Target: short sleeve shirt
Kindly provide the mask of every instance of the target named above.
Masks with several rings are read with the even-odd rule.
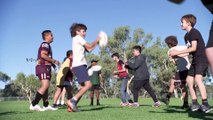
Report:
[[[72,44],[73,56],[73,60],[72,67],[77,67],[83,65],[87,65],[87,63],[85,57],[85,49],[84,45],[86,44],[85,38],[84,40],[80,35],[75,35],[77,36],[73,37]]]
[[[193,60],[192,59],[192,64],[201,63],[206,63],[207,61],[207,59],[205,53],[205,44],[200,32],[197,29],[193,28],[187,33],[186,32],[184,39],[185,37],[185,41],[188,47],[192,47],[191,46],[192,41],[197,41],[197,47],[196,51],[195,51],[189,54],[192,54]]]
[[[42,42],[38,50],[38,53],[37,60],[40,60],[41,62],[41,64],[45,64],[45,60],[41,57],[41,51],[47,51],[49,57],[52,58],[52,50],[50,45],[46,42]]]

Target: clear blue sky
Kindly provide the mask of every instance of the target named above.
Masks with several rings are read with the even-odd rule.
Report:
[[[163,39],[169,35],[176,35],[181,43],[179,44],[184,44],[183,39],[185,32],[181,30],[180,25],[181,24],[180,19],[183,15],[190,13],[194,14],[198,19],[195,27],[200,31],[206,43],[207,40],[212,19],[212,16],[208,10],[201,4],[200,0],[185,0],[185,2],[180,5],[178,5],[171,3],[166,0],[80,0],[26,0],[1,0],[0,5],[0,71],[4,72],[14,80],[18,72],[23,72],[27,75],[34,73],[35,62],[26,62],[26,58],[36,58],[37,54],[37,49],[42,41],[41,32],[46,29],[52,30],[54,37],[54,41],[51,45],[53,50],[53,57],[58,60],[62,61],[65,56],[65,52],[69,49],[71,49],[71,39],[69,31],[70,25],[74,22],[80,22],[86,24],[88,28],[86,40],[90,42],[95,39],[97,34],[101,30],[105,31],[110,37],[116,27],[123,26],[130,26],[132,30],[139,27],[144,29],[145,33],[152,33],[155,38],[159,36]],[[0,88],[4,88],[4,84],[0,82]],[[100,50],[97,48],[92,52],[96,53]]]

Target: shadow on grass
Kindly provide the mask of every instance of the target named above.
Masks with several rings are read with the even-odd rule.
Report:
[[[208,120],[213,120],[213,115],[212,111],[208,113],[205,113],[200,110],[198,111],[193,111],[195,112],[188,110],[190,109],[185,110],[180,108],[182,107],[179,106],[168,106],[168,107],[163,109],[164,111],[165,112],[151,111],[149,112],[154,113],[167,113],[169,114],[174,113],[187,114],[188,112],[188,117],[197,119]]]
[[[111,108],[109,109],[114,108],[112,109],[118,108],[122,108],[120,106],[116,106],[106,105],[102,105],[98,106],[89,106],[92,108],[86,109],[81,109],[81,111],[96,111],[106,109],[108,109]],[[80,107],[79,106],[79,108],[80,108]]]
[[[31,112],[25,112],[15,111],[11,111],[9,112],[0,112],[0,116],[9,115],[20,114],[33,113]]]

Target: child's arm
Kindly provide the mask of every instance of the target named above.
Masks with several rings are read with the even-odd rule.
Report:
[[[176,50],[172,50],[169,54],[169,56],[178,56],[182,54],[184,54],[182,55],[188,54],[192,52],[196,51],[197,47],[197,41],[195,40],[193,41],[192,41],[191,45],[192,46],[187,49],[179,51]]]
[[[100,39],[99,35],[94,42],[90,43],[85,43],[84,47],[85,47],[88,52],[91,52],[95,47],[98,43]]]

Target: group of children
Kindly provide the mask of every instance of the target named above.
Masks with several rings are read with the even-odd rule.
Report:
[[[208,105],[206,90],[203,81],[203,76],[206,69],[208,65],[206,56],[205,51],[205,45],[202,37],[200,33],[194,26],[196,23],[196,17],[191,14],[187,14],[182,17],[181,20],[182,23],[181,28],[187,32],[184,38],[187,46],[185,47],[177,46],[178,42],[175,36],[170,36],[165,39],[165,41],[170,49],[168,52],[169,59],[177,65],[177,71],[171,81],[170,88],[168,94],[164,100],[161,101],[168,103],[174,89],[174,84],[175,80],[181,80],[184,99],[183,108],[188,108],[188,94],[186,89],[186,85],[188,86],[189,90],[192,100],[192,104],[190,107],[192,111],[196,111],[199,109],[206,113],[210,112],[212,110],[209,104]],[[96,81],[96,83],[92,85],[91,78],[88,74],[87,64],[85,56],[85,52],[89,52],[93,50],[100,41],[99,34],[93,43],[87,43],[85,39],[87,27],[83,24],[78,23],[74,23],[70,28],[70,32],[72,37],[72,47],[73,51],[68,51],[67,56],[63,64],[67,68],[61,71],[59,69],[59,74],[66,74],[64,78],[60,78],[66,80],[62,83],[60,83],[61,80],[57,81],[57,89],[54,98],[54,103],[55,105],[59,95],[62,91],[62,88],[65,87],[69,93],[67,99],[68,99],[67,103],[68,111],[71,112],[71,111],[78,112],[80,111],[77,106],[78,102],[85,93],[94,85],[92,90],[91,97],[91,105],[93,105],[94,90],[100,90],[100,83]],[[141,54],[142,50],[141,46],[137,45],[132,48],[132,52],[134,59],[133,63],[132,60],[127,61],[123,61],[119,59],[119,54],[117,53],[112,54],[112,59],[117,62],[117,66],[118,70],[113,72],[113,74],[117,74],[121,80],[121,89],[120,87],[121,95],[121,106],[126,106],[139,107],[138,99],[139,95],[138,96],[139,91],[142,87],[149,93],[152,98],[154,102],[154,107],[159,107],[160,103],[152,88],[149,83],[150,74],[147,67],[145,55]],[[41,45],[38,52],[38,56],[36,70],[36,74],[39,78],[41,83],[41,87],[39,88],[35,98],[30,106],[30,110],[40,111],[47,110],[55,110],[57,109],[49,105],[48,98],[48,89],[51,76],[51,66],[55,67],[55,66],[60,64],[59,61],[52,58],[52,53],[50,44],[53,40],[53,36],[50,30],[45,30],[42,34],[44,41]],[[127,84],[129,77],[127,69],[131,69],[134,73],[133,84],[133,102],[127,92]],[[80,86],[79,90],[74,96],[71,94],[73,74],[75,75]],[[202,100],[202,105],[199,105],[195,91],[194,86],[194,80],[198,87],[201,94]],[[42,97],[44,108],[41,108],[38,104]],[[191,65],[188,59],[188,55],[192,55],[192,60]],[[100,75],[100,71],[92,74]],[[98,62],[93,60],[92,64],[96,64]],[[100,106],[99,99],[98,99],[96,103]],[[96,92],[98,98],[99,96],[99,92]]]

